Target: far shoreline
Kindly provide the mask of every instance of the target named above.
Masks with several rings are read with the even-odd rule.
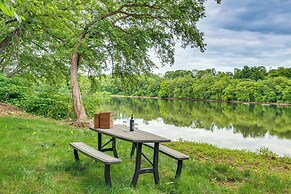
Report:
[[[242,101],[220,100],[201,99],[185,98],[163,98],[159,97],[141,96],[130,96],[124,95],[123,95],[110,94],[105,96],[108,96],[113,97],[130,98],[136,98],[149,99],[153,99],[170,100],[182,100],[189,101],[206,102],[216,102],[237,103],[246,105],[255,104],[266,106],[274,105],[277,106],[291,106],[291,104],[289,103],[281,103],[263,102],[254,102]]]

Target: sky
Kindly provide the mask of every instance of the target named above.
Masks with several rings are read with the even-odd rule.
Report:
[[[291,68],[291,0],[222,0],[222,4],[218,4],[213,0],[207,0],[205,4],[206,8],[206,17],[199,21],[197,25],[199,30],[204,33],[204,40],[207,45],[205,53],[201,53],[199,49],[191,48],[182,49],[177,43],[175,54],[175,64],[172,66],[167,66],[154,70],[155,73],[165,73],[166,71],[185,70],[191,70],[196,69],[201,70],[214,68],[218,71],[225,71],[233,72],[234,68],[242,69],[244,65],[251,66],[265,66],[267,70],[274,69],[281,67],[287,67]],[[157,63],[158,59],[152,59]]]

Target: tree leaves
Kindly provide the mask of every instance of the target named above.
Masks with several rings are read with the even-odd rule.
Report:
[[[11,5],[16,3],[15,2],[14,0],[6,1],[8,0],[4,1],[6,0],[1,0],[0,3],[0,10],[6,15],[10,17],[15,17],[20,24],[21,22],[21,20],[25,18],[24,17],[20,17],[16,12],[13,6]]]

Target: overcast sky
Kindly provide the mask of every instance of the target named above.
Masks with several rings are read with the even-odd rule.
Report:
[[[176,49],[174,66],[160,68],[154,71],[156,73],[163,73],[166,71],[172,71],[180,69],[189,70],[214,68],[219,71],[229,71],[233,72],[233,68],[243,68],[244,65],[253,66],[265,66],[267,70],[276,68],[282,66],[291,68],[291,0],[222,0],[222,4],[216,4],[214,0],[208,0],[206,3],[206,17],[198,23],[198,27],[205,35],[206,50],[203,54],[197,49],[182,49],[178,44]]]

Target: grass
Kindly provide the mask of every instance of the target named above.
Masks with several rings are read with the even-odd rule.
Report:
[[[262,149],[259,154],[244,151],[221,149],[210,145],[190,142],[173,142],[166,144],[190,156],[190,160],[185,161],[180,179],[174,180],[177,161],[160,154],[160,183],[155,186],[152,174],[140,175],[136,189],[130,186],[134,168],[134,158],[129,158],[131,144],[117,139],[117,147],[119,156],[122,160],[122,164],[112,165],[111,170],[113,188],[106,188],[103,173],[104,165],[95,161],[90,158],[80,154],[81,163],[74,162],[73,151],[69,144],[73,141],[83,141],[92,146],[96,147],[97,139],[97,134],[87,129],[75,128],[50,120],[35,118],[7,117],[0,117],[0,160],[0,193],[126,193],[199,193],[291,193],[291,158],[279,157],[272,153]],[[144,151],[150,156],[151,152],[147,147]],[[147,165],[146,160],[142,165]]]

